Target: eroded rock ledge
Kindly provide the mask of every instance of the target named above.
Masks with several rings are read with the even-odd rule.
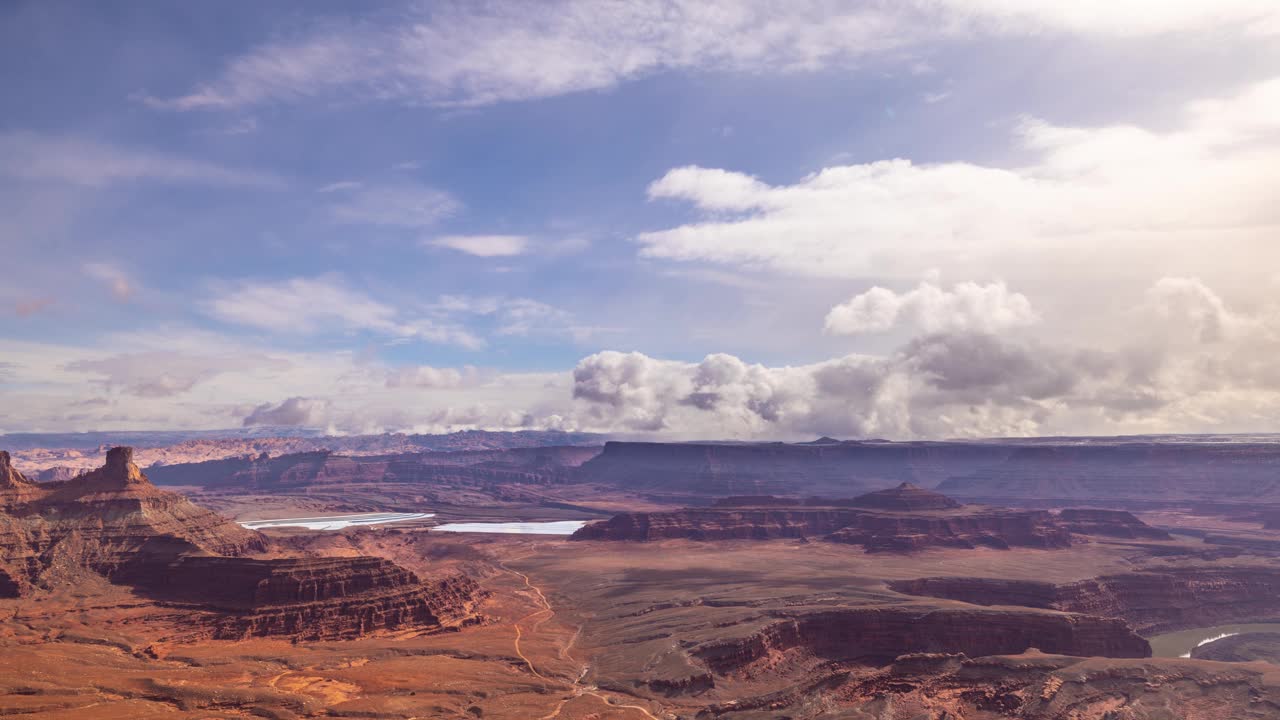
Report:
[[[1078,612],[1124,619],[1139,632],[1147,633],[1182,628],[1207,626],[1236,621],[1259,621],[1269,618],[1280,618],[1280,568],[1254,565],[1241,566],[1194,566],[1108,575],[1064,584],[1032,581],[958,577],[932,577],[891,582],[889,587],[905,594],[952,599],[985,606],[1010,605]]]
[[[942,495],[904,483],[895,488],[870,493],[850,500],[793,499],[764,496],[729,498],[709,508],[694,508],[665,512],[619,514],[606,521],[589,524],[572,535],[574,540],[616,540],[649,541],[669,539],[715,540],[825,537],[829,541],[861,545],[870,551],[911,551],[934,547],[1006,549],[1012,547],[1057,548],[1069,546],[1075,533],[1129,538],[1168,539],[1166,533],[1146,525],[1129,513],[1100,510],[1064,510],[1060,515],[1042,510],[1025,510],[962,505]]]
[[[194,611],[183,633],[193,638],[240,638],[252,636],[285,636],[306,639],[337,639],[408,628],[430,630],[464,620],[479,592],[472,580],[459,576],[423,582],[413,573],[389,561],[372,557],[303,558],[247,557],[269,550],[267,538],[152,484],[133,462],[131,448],[111,448],[102,468],[67,480],[40,484],[30,482],[11,465],[8,454],[0,451],[0,597],[23,597],[60,584],[77,584],[91,573],[134,588],[165,604],[180,604]]]

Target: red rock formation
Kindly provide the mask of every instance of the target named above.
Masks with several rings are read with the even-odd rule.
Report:
[[[870,492],[852,499],[851,505],[863,508],[899,512],[907,512],[933,510],[946,510],[961,507],[960,503],[942,494],[917,487],[905,482],[894,488]]]
[[[259,635],[284,635],[312,639],[354,637],[371,632],[409,627],[431,629],[464,614],[477,589],[468,578],[453,578],[424,584],[413,573],[386,560],[368,557],[253,559],[238,556],[267,549],[265,537],[191,503],[180,495],[155,488],[133,462],[131,448],[112,448],[102,468],[63,482],[34,485],[11,468],[6,453],[0,454],[0,596],[20,596],[53,576],[75,579],[77,572],[97,572],[116,582],[131,584],[165,601],[188,604],[198,611],[189,628],[190,635],[232,638]]]
[[[848,501],[837,501],[834,506],[820,507],[807,504],[787,508],[775,505],[776,498],[768,498],[764,507],[729,505],[656,513],[624,513],[607,520],[586,525],[571,536],[576,540],[630,540],[647,541],[678,538],[702,540],[790,538],[824,536],[834,542],[863,545],[870,551],[910,551],[934,546],[972,548],[980,546],[1006,549],[1012,546],[1052,548],[1070,545],[1070,533],[1055,524],[1053,516],[1046,511],[1013,510],[975,506],[959,508],[949,498],[906,485]],[[922,508],[902,511],[850,506],[858,504],[887,508]]]
[[[1109,575],[1065,584],[983,578],[923,578],[890,583],[893,590],[913,595],[947,598],[982,605],[1015,605],[1063,610],[1124,619],[1139,632],[1147,633],[1244,621],[1261,621],[1271,618],[1280,619],[1280,568],[1264,566],[1225,566],[1218,565],[1176,568]]]
[[[478,588],[468,577],[454,576],[423,584],[415,574],[385,559],[371,557],[256,559],[211,557],[184,557],[143,582],[146,588],[171,601],[182,601],[218,611],[215,618],[192,629],[193,634],[223,639],[238,639],[251,636],[287,636],[310,640],[353,638],[377,632],[412,628],[430,630],[461,619],[477,596]]]
[[[4,568],[12,583],[22,592],[48,572],[64,573],[77,567],[111,577],[150,564],[165,562],[184,554],[236,555],[265,549],[265,537],[195,505],[179,494],[162,491],[150,484],[132,460],[130,448],[112,448],[102,468],[66,481],[41,484],[30,483],[8,465],[6,453],[0,460],[0,512],[0,550]]]
[[[850,608],[785,614],[749,635],[707,642],[692,648],[690,653],[719,675],[741,670],[765,658],[798,650],[831,661],[864,661],[881,664],[906,653],[925,652],[961,653],[972,656],[1020,653],[1034,646],[1067,655],[1122,657],[1149,657],[1150,645],[1119,620],[1079,614],[1023,610],[957,609],[952,608],[891,606]]]

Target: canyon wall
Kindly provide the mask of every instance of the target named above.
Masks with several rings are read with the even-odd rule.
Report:
[[[1193,501],[1248,504],[1280,502],[1280,443],[1146,443],[1136,442],[1105,445],[1052,445],[1015,448],[1000,462],[966,472],[955,472],[936,489],[954,497],[993,502],[1097,502],[1116,499],[1137,506]]]
[[[218,611],[212,619],[192,627],[191,635],[236,640],[252,636],[286,636],[309,640],[356,638],[374,633],[408,628],[431,630],[466,616],[470,604],[478,598],[478,586],[466,576],[456,575],[423,583],[415,574],[385,559],[370,557],[256,559],[208,557],[185,557],[147,578],[138,578],[141,587],[170,602],[189,602],[201,608]]]
[[[1149,644],[1117,619],[1069,613],[979,609],[892,607],[844,608],[782,616],[748,635],[702,643],[689,652],[713,671],[722,675],[747,668],[757,662],[795,649],[831,661],[865,660],[886,662],[906,653],[927,652],[962,653],[971,657],[1020,653],[1034,646],[1043,651],[1067,655],[1118,657],[1149,657]]]
[[[938,577],[892,582],[890,588],[907,594],[953,599],[980,605],[1018,605],[1037,608],[1048,608],[1123,619],[1140,632],[1147,633],[1244,621],[1280,620],[1280,568],[1254,565],[1238,566],[1213,565],[1175,568],[1109,575],[1063,584],[983,578],[960,578]]]

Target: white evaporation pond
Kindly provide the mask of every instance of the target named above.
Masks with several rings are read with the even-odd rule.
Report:
[[[478,522],[448,523],[431,528],[435,531],[469,533],[535,534],[552,535],[570,535],[584,525],[587,521],[572,520],[568,521],[534,522]]]
[[[301,518],[291,518],[238,521],[241,526],[254,530],[279,527],[301,527],[314,530],[337,530],[355,526],[365,526],[416,520],[434,517],[434,513],[397,513],[383,512],[381,513],[367,513]]]

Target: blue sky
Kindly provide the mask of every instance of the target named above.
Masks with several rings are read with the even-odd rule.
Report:
[[[1272,429],[1273,378],[1263,360],[1278,340],[1271,159],[1280,151],[1280,16],[1269,1],[1056,3],[955,0],[910,3],[800,2],[784,11],[748,3],[633,2],[488,3],[324,4],[7,3],[0,11],[0,241],[8,270],[1,288],[0,431],[219,427],[262,420],[352,431],[556,427],[676,437],[947,436],[998,434]]]

